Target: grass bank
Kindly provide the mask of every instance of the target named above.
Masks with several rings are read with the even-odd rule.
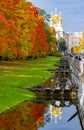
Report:
[[[54,64],[60,60],[60,58],[54,57],[49,56],[49,57],[37,59],[30,59],[27,61],[22,61],[6,62],[4,61],[0,63],[0,113],[10,108],[19,103],[25,101],[23,100],[28,100],[32,98],[34,95],[33,93],[24,89],[21,89],[21,87],[27,88],[28,87],[32,87],[30,86],[36,85],[43,82],[51,76],[51,73],[45,70],[49,69],[54,68]]]

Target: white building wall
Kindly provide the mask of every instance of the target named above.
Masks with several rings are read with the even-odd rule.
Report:
[[[71,48],[75,46],[79,46],[80,37],[82,36],[82,32],[77,32],[69,33],[70,32],[64,34],[65,36],[64,37],[68,47],[67,51],[68,49],[68,52],[71,52]]]

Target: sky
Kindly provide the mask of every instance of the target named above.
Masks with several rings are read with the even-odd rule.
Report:
[[[27,1],[31,1],[34,5],[43,9],[48,13],[50,14],[52,12],[54,13],[55,12],[55,8],[57,8],[58,12],[62,12],[62,16],[63,20],[62,22],[64,30],[64,32],[80,32],[84,31],[84,0],[29,0]]]

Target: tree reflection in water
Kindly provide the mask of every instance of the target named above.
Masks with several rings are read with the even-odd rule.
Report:
[[[66,108],[68,108],[73,105],[72,104],[76,105],[76,100],[70,100],[67,102],[63,99],[58,99],[60,100],[53,98],[47,98],[46,100],[46,96],[45,98],[37,98],[30,102],[27,102],[27,101],[23,103],[12,109],[11,110],[1,114],[0,117],[0,130],[38,130],[42,129],[43,130],[47,130],[46,128],[47,124],[50,124],[51,127],[51,121],[53,126],[54,123],[55,125],[54,127],[53,130],[56,129],[57,123],[58,122],[59,126],[61,121],[62,123],[63,119],[64,111],[61,109]],[[66,118],[70,118],[70,117],[72,114],[70,113],[69,117],[68,117]],[[60,122],[59,118],[60,120],[62,115],[62,119]],[[61,124],[64,125],[66,128],[65,124]],[[80,130],[79,128],[78,130]]]
[[[0,130],[36,130],[38,129],[38,125],[40,125],[43,121],[44,120],[43,116],[45,109],[45,105],[43,104],[34,103],[30,102],[24,102],[26,103],[22,104],[15,108],[9,111],[7,111],[7,112],[0,115]]]

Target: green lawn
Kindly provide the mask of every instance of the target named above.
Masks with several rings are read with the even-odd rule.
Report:
[[[43,82],[51,76],[51,73],[45,70],[50,69],[55,67],[54,64],[58,62],[61,59],[59,58],[49,56],[51,57],[35,59],[30,59],[27,61],[22,61],[6,62],[4,61],[0,63],[0,113],[26,100],[27,100],[31,99],[34,95],[35,94],[27,90],[23,89],[20,88],[22,87],[26,88],[28,87],[32,87],[30,86],[36,85]]]

